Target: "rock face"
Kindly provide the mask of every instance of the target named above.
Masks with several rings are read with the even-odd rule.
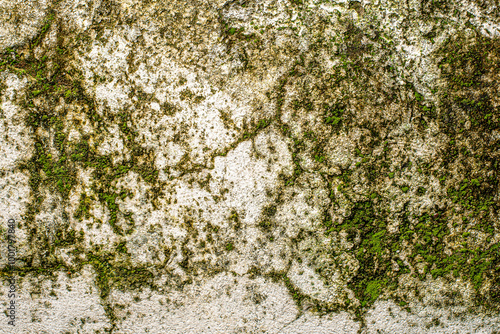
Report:
[[[496,333],[500,331],[500,8],[497,0],[375,0],[371,1],[319,0],[121,0],[1,0],[0,5],[0,217],[2,221],[0,270],[4,283],[14,276],[15,296],[10,296],[7,282],[0,298],[5,315],[13,300],[16,306],[14,327],[9,316],[0,322],[0,333]],[[8,256],[13,237],[16,249],[14,261]],[[8,228],[8,220],[15,220],[15,228]]]

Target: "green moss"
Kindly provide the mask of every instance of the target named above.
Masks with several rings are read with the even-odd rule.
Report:
[[[121,244],[120,242],[116,248],[117,252],[126,254],[128,251],[126,244],[126,242],[121,242]]]
[[[356,203],[352,209],[349,217],[341,224],[328,229],[327,233],[331,233],[343,231],[347,234],[347,240],[355,246],[350,251],[358,259],[360,267],[355,276],[351,278],[348,285],[354,292],[363,307],[368,307],[381,295],[382,291],[389,292],[397,286],[399,276],[415,270],[417,263],[423,260],[425,264],[424,280],[426,272],[435,277],[447,277],[451,274],[472,281],[478,292],[485,280],[496,280],[495,268],[500,262],[499,244],[494,244],[483,250],[466,248],[454,251],[446,250],[445,239],[452,235],[447,225],[448,215],[443,211],[437,211],[432,215],[427,214],[410,217],[406,211],[403,215],[403,220],[396,233],[389,233],[386,229],[385,212],[368,200]],[[399,259],[398,253],[403,248],[410,254],[409,261],[410,267],[406,267]],[[498,294],[495,289],[490,289],[487,298],[491,302]],[[399,268],[395,271],[390,261],[397,261]],[[464,239],[470,234],[463,234]],[[466,240],[465,245],[470,244]]]
[[[76,244],[77,240],[82,238],[78,238],[76,234],[76,231],[72,229],[66,230],[59,229],[56,233],[56,237],[54,241],[54,246],[62,246],[62,247]]]
[[[158,172],[154,167],[151,153],[136,144],[137,134],[130,116],[126,111],[115,117],[109,115],[99,116],[78,82],[67,78],[63,61],[53,75],[47,57],[38,60],[30,59],[24,63],[5,54],[2,58],[2,66],[17,66],[37,80],[28,90],[28,106],[35,110],[30,121],[34,134],[39,127],[50,132],[53,143],[44,138],[38,138],[40,148],[29,167],[34,198],[38,198],[35,191],[41,184],[61,193],[65,199],[72,186],[76,168],[94,168],[92,190],[99,198],[91,198],[82,193],[75,217],[89,219],[93,201],[99,200],[107,207],[111,215],[110,222],[116,233],[124,233],[117,226],[118,217],[127,213],[120,212],[117,201],[130,195],[127,191],[119,191],[110,185],[130,171],[137,172],[145,182],[158,187]],[[479,290],[485,281],[493,280],[498,271],[498,248],[489,245],[479,252],[474,243],[474,230],[492,235],[497,231],[489,215],[497,208],[489,192],[495,188],[497,175],[488,180],[479,178],[498,167],[480,167],[480,172],[467,176],[467,181],[461,181],[448,173],[442,184],[450,185],[449,198],[456,205],[473,212],[478,219],[464,222],[467,231],[458,233],[463,239],[463,250],[446,249],[445,239],[455,237],[446,225],[453,217],[444,210],[434,210],[431,214],[409,218],[406,207],[400,215],[401,223],[397,232],[389,232],[386,228],[387,208],[391,206],[386,198],[373,194],[365,201],[352,203],[351,214],[341,225],[335,225],[330,218],[322,222],[329,233],[347,232],[348,240],[353,246],[352,253],[360,262],[360,269],[349,283],[363,307],[367,307],[393,287],[399,276],[415,269],[417,261],[425,261],[427,273],[437,277],[455,273],[471,281]],[[393,94],[374,89],[369,83],[374,71],[389,75],[394,75],[394,67],[377,67],[366,58],[375,46],[381,58],[387,57],[392,45],[389,35],[384,39],[373,27],[374,38],[351,22],[343,22],[346,28],[341,54],[334,55],[342,62],[328,80],[319,78],[326,75],[321,66],[299,54],[296,65],[281,79],[273,97],[277,106],[276,116],[270,119],[259,119],[245,128],[239,140],[251,139],[261,130],[273,123],[293,143],[291,149],[294,166],[293,177],[282,181],[290,186],[302,172],[300,157],[307,153],[318,162],[329,167],[328,152],[323,150],[326,141],[343,129],[348,133],[353,129],[371,132],[375,141],[384,139],[376,136],[377,127],[384,129],[388,124],[362,124],[359,117],[351,117],[356,104],[384,97],[382,105],[388,101],[397,101]],[[443,73],[450,78],[452,88],[457,90],[440,99],[445,103],[439,109],[432,105],[423,105],[423,95],[409,89],[410,96],[414,93],[418,114],[422,114],[421,124],[425,127],[439,119],[441,125],[451,119],[449,135],[457,133],[470,134],[463,124],[470,122],[472,130],[477,132],[495,129],[498,123],[497,111],[493,108],[489,98],[470,90],[483,87],[482,76],[490,70],[479,63],[474,55],[482,50],[492,51],[485,44],[461,51],[462,46],[448,45],[446,51],[452,52],[450,58],[443,61]],[[115,164],[109,156],[99,156],[87,137],[69,147],[63,123],[67,121],[63,113],[47,112],[34,105],[55,105],[61,97],[67,103],[89,107],[83,111],[96,129],[110,123],[118,124],[126,146],[131,151],[131,159]],[[342,170],[339,189],[348,200],[362,177],[367,175],[368,194],[377,188],[369,188],[387,175],[390,166],[386,156],[372,154],[378,143],[360,144],[355,154],[362,159],[356,171]],[[96,254],[89,257],[98,274],[98,281],[102,296],[107,297],[111,284],[131,283],[127,275],[138,281],[148,281],[152,274],[146,270],[115,263],[114,254]],[[292,117],[306,129],[296,137],[291,136],[290,125],[282,123],[281,114],[288,84],[292,91],[300,85],[305,87],[291,106],[299,114]],[[446,163],[455,164],[462,158],[482,160],[473,156],[480,154],[481,148],[464,147],[464,153],[459,153],[461,139],[458,135],[452,153],[444,155]],[[255,36],[243,34],[241,30],[226,25],[223,29],[231,43],[243,43],[246,47]],[[283,281],[299,305],[304,298],[285,275],[280,272],[278,280]],[[266,231],[271,230],[275,223],[271,206],[264,211],[266,217],[259,226]],[[321,35],[310,47],[311,58],[315,58],[327,43]],[[187,89],[181,93],[181,99],[198,103],[203,99]],[[301,122],[304,115],[318,115],[318,129]],[[406,248],[410,256],[409,267],[398,258],[397,251]],[[468,116],[456,122],[457,115],[446,116],[458,108]],[[71,233],[58,235],[58,240],[76,242]],[[338,96],[338,92],[331,87],[342,89],[348,88],[347,100]],[[115,251],[125,254],[127,250],[125,243],[120,243]],[[56,46],[58,61],[66,52],[64,48]],[[444,1],[438,1],[433,7],[445,10]],[[383,145],[383,153],[391,152],[387,140]],[[478,75],[467,73],[469,68],[478,69]],[[50,26],[45,24],[39,42]],[[230,252],[235,247],[229,242],[225,249]],[[228,219],[236,225],[238,219],[232,216]],[[328,102],[324,108],[318,96]],[[423,187],[419,187],[416,194],[424,194]],[[465,170],[475,170],[475,166],[465,166]],[[398,263],[399,270],[391,268],[393,263]],[[410,188],[405,186],[400,189],[406,193]],[[51,122],[52,116],[62,121]],[[371,117],[376,122],[384,117]],[[323,175],[330,183],[332,176]],[[167,107],[168,112],[175,112],[174,108]],[[390,172],[389,177],[394,178],[395,172]],[[423,8],[428,9],[430,5],[424,3]],[[438,109],[447,111],[438,115]],[[445,259],[451,251],[451,260]],[[303,1],[291,1],[300,5]],[[300,82],[305,75],[308,79]],[[226,154],[229,148],[220,154]]]
[[[329,125],[335,126],[339,125],[341,123],[343,114],[344,114],[345,109],[346,108],[340,105],[334,105],[329,107],[328,107],[326,111],[325,122],[327,124],[331,124]]]
[[[386,281],[376,280],[372,280],[374,281],[370,281],[366,284],[365,293],[365,298],[362,303],[363,304],[360,305],[365,306],[369,303],[373,303],[376,299],[377,300],[383,289],[386,285],[387,283]]]
[[[91,252],[87,254],[88,259],[88,263],[92,265],[97,274],[96,282],[100,292],[101,298],[106,299],[109,294],[111,288],[115,287],[121,290],[128,289],[136,289],[148,284],[152,285],[152,273],[145,268],[139,267],[132,267],[119,263],[115,263],[115,255],[108,252]],[[126,251],[126,247],[122,247],[121,249]]]
[[[51,185],[52,188],[60,193],[64,198],[68,198],[69,192],[72,187],[75,183],[75,172],[67,164],[67,159],[66,155],[62,155],[58,158],[54,158],[42,142],[36,142],[35,147],[36,153],[26,167],[30,170],[32,177],[30,184],[36,192],[41,182]],[[60,154],[64,154],[63,150]]]
[[[35,37],[33,44],[36,45],[40,44],[41,41],[45,35],[47,33],[53,22],[55,17],[55,15],[51,10],[49,14],[48,14],[42,27],[40,30],[39,34]]]
[[[262,221],[258,224],[259,227],[265,231],[270,231],[270,230],[273,225],[270,221],[266,220]]]
[[[458,204],[465,209],[471,211],[481,222],[485,222],[488,218],[488,214],[492,209],[495,213],[498,209],[498,205],[495,199],[495,192],[490,190],[485,190],[481,186],[481,184],[484,180],[489,187],[486,189],[493,189],[499,182],[495,179],[489,179],[483,180],[480,176],[479,178],[470,180],[466,179],[462,180],[457,186],[448,188],[448,195],[453,202]]]
[[[116,204],[116,200],[119,196],[119,195],[115,193],[111,193],[102,191],[102,192],[97,193],[99,194],[99,199],[103,201],[107,204],[108,209],[110,210],[110,214],[109,223],[113,229],[114,233],[122,234],[123,232],[121,228],[120,228],[116,225],[118,212],[119,212],[118,205]]]

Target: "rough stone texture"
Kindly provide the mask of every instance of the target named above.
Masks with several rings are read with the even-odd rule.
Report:
[[[500,8],[497,0],[336,1],[332,0],[135,1],[92,0],[16,1],[0,1],[0,216],[2,223],[0,271],[4,280],[12,274],[16,276],[16,327],[0,320],[0,333],[500,333],[500,190],[499,186],[500,120]],[[11,268],[7,258],[7,219],[16,219],[16,263]],[[0,299],[3,310],[9,303],[7,282]]]

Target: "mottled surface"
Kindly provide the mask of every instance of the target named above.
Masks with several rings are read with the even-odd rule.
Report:
[[[0,216],[2,224],[0,271],[4,279],[14,273],[18,290],[15,328],[0,320],[0,333],[500,333],[500,94],[500,8],[497,0],[433,1],[238,0],[230,1],[186,0],[144,1],[126,0],[28,1],[0,0]],[[14,269],[7,264],[7,219],[16,219],[17,258]],[[9,302],[7,283],[0,299],[3,310]]]

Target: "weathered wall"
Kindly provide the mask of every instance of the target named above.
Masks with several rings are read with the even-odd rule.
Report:
[[[497,0],[446,1],[442,0],[372,1],[298,0],[184,0],[146,1],[79,0],[33,1],[1,0],[0,5],[0,215],[2,226],[0,267],[4,280],[11,272],[7,257],[7,219],[16,219],[17,257],[14,270],[18,287],[16,327],[0,320],[1,333],[432,333],[493,333],[500,330],[500,192],[499,183],[500,125],[500,8]],[[9,302],[6,286],[0,297],[4,310]]]

